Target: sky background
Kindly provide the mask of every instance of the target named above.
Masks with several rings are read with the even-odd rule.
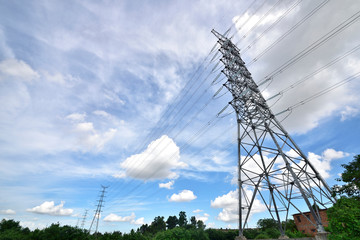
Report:
[[[87,208],[89,213],[84,228],[89,229],[102,185],[107,186],[99,230],[127,232],[153,220],[157,216],[171,216],[185,210],[188,217],[195,216],[209,227],[236,228],[236,186],[234,179],[236,171],[236,119],[229,106],[217,117],[231,99],[225,89],[220,89],[225,80],[223,75],[216,79],[222,67],[218,62],[217,48],[210,52],[218,39],[210,32],[213,28],[222,33],[231,28],[228,34],[241,50],[241,55],[257,84],[270,76],[272,80],[260,88],[265,98],[283,93],[267,102],[276,114],[291,108],[277,117],[326,180],[331,187],[343,169],[340,164],[348,163],[360,150],[359,137],[360,129],[359,32],[360,28],[359,17],[360,5],[359,1],[281,1],[209,0],[147,1],[143,0],[103,1],[12,1],[0,0],[0,217],[20,221],[22,225],[32,228],[42,228],[56,222],[80,226],[82,216]],[[255,226],[258,219],[268,216],[260,207],[251,217],[249,228]],[[297,56],[303,56],[284,69],[281,67]],[[327,88],[332,90],[314,99]]]

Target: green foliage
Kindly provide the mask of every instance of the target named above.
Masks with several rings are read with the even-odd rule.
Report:
[[[247,239],[255,239],[256,237],[260,232],[260,230],[258,229],[244,229],[243,234]]]
[[[257,235],[255,239],[268,239],[271,237],[269,236],[265,233],[259,233],[261,234]]]
[[[331,233],[329,238],[332,240],[346,240],[344,239],[360,240],[360,202],[358,198],[354,197],[350,198],[342,197],[334,204],[334,206],[328,209],[327,213],[329,220],[329,229]]]
[[[336,203],[329,209],[328,209],[327,213],[329,220],[329,226],[328,228],[331,233],[328,239],[335,240],[346,240],[344,239],[360,240],[360,155],[356,155],[353,160],[347,164],[343,164],[342,166],[345,169],[338,181],[343,181],[345,184],[341,186],[336,185],[332,188],[333,192],[333,196],[340,196]]]
[[[170,239],[175,240],[209,240],[209,238],[206,233],[202,230],[198,229],[188,229],[180,227],[176,227],[176,228],[162,232],[158,233],[154,238],[154,240],[166,240]]]
[[[276,239],[281,235],[279,230],[274,228],[268,228],[270,229],[266,229],[265,232],[270,238]]]
[[[210,240],[224,240],[226,239],[225,236],[224,232],[217,229],[206,229],[205,231],[208,236]]]
[[[21,227],[19,222],[17,221],[11,220],[7,220],[3,219],[0,223],[0,240],[23,240],[30,239],[30,230],[27,228],[23,228]]]
[[[169,217],[165,223],[164,217],[159,216],[154,218],[154,220],[150,225],[144,224],[135,231],[133,230],[129,233],[123,234],[117,230],[111,233],[99,233],[90,235],[89,231],[66,225],[62,227],[59,223],[53,224],[46,228],[41,230],[37,229],[31,231],[27,228],[22,228],[19,222],[12,220],[2,220],[0,224],[0,240],[96,240],[161,240],[176,239],[187,240],[191,239],[202,240],[233,240],[238,234],[238,230],[224,229],[205,229],[204,222],[193,217],[190,218],[190,224],[187,223],[185,212],[180,212],[179,216],[182,218],[182,227],[177,226],[178,220],[176,216]],[[274,228],[273,220],[263,219],[257,223],[263,228],[261,229],[244,229],[244,236],[248,239],[258,239],[270,237],[277,238],[280,234],[278,230]],[[291,232],[288,236],[298,237],[297,232]],[[290,221],[288,224],[292,224]],[[168,229],[166,231],[166,225]]]
[[[271,218],[265,218],[267,219],[262,219],[258,220],[257,224],[258,228],[263,229],[261,230],[274,229],[278,229],[278,225],[279,226],[277,221]]]
[[[149,225],[148,224],[143,224],[139,229],[138,227],[137,232],[141,232],[139,233],[144,234],[148,232],[149,232]]]
[[[161,231],[165,231],[166,229],[166,224],[164,220],[164,219],[163,215],[162,217],[158,216],[159,217],[155,217],[153,222],[151,224],[149,228],[149,231],[154,234],[155,234]]]
[[[283,221],[282,224],[282,226],[284,230],[293,232],[297,231],[297,228],[294,220],[292,219],[288,219],[287,221]]]
[[[297,230],[292,231],[290,230],[286,230],[286,236],[288,236],[290,238],[302,238],[307,237],[304,233],[300,232]]]
[[[205,232],[209,238],[211,240],[231,240],[235,239],[236,236],[238,236],[238,231],[236,230],[232,230],[214,229],[206,229]]]
[[[3,219],[0,224],[0,232],[5,232],[3,231],[9,230],[20,231],[21,229],[20,223],[17,221],[11,220],[7,220]]]
[[[197,221],[195,216],[192,216],[190,219],[190,225],[195,228],[196,228]]]
[[[187,225],[187,221],[186,212],[182,211],[179,213],[179,226],[181,227],[185,227]]]
[[[198,220],[196,224],[197,228],[200,229],[204,230],[206,226],[205,224],[204,226],[204,222],[202,220]]]
[[[334,196],[337,195],[344,195],[344,194],[350,197],[355,197],[360,198],[360,155],[356,155],[353,160],[347,164],[340,165],[345,168],[345,169],[340,178],[336,180],[346,183],[346,184],[341,186],[335,185],[332,190],[333,190]]]
[[[175,216],[169,216],[166,222],[167,228],[168,229],[172,229],[174,228],[178,225],[179,221],[177,217]]]

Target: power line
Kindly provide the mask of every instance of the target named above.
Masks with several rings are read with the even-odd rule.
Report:
[[[317,69],[311,73],[302,78],[289,86],[283,89],[276,94],[268,98],[267,101],[268,101],[277,97],[277,96],[281,96],[286,92],[292,89],[293,89],[306,81],[310,79],[315,75],[337,63],[345,58],[351,54],[359,50],[360,48],[360,44],[359,44],[353,48],[342,55],[332,60],[323,66]]]
[[[240,52],[243,54],[256,44],[260,39],[265,36],[266,32],[267,33],[279,23],[282,19],[286,17],[287,13],[288,14],[299,5],[302,1],[303,0],[299,0],[296,2],[289,8],[274,22],[267,28],[258,36],[246,47],[242,47],[239,49],[243,51]],[[239,44],[241,40],[240,40],[235,44],[237,45]],[[242,50],[243,49],[245,50]]]
[[[264,79],[272,78],[277,75],[281,73],[286,69],[310,53],[341,32],[350,26],[358,20],[359,20],[360,16],[360,10],[353,15],[324,35],[304,49],[297,54],[293,57],[284,63],[279,67],[265,77]]]
[[[278,38],[264,50],[259,54],[251,61],[247,64],[248,68],[250,66],[265,54],[281,41],[286,37],[291,34],[294,30],[304,23],[304,22],[310,18],[323,7],[331,0],[326,0],[317,6],[310,12],[304,17],[294,25],[287,31]]]
[[[276,114],[277,115],[283,114],[284,113],[288,111],[291,111],[296,108],[306,104],[323,95],[328,93],[349,82],[360,77],[360,72],[357,72],[357,73],[350,76],[345,79],[330,86],[308,97],[303,100],[296,103],[292,105],[286,109]]]
[[[267,17],[270,12],[274,10],[275,6],[276,8],[277,6],[282,0],[278,0],[262,17],[245,33],[242,37],[242,38],[246,38],[251,32],[254,29]]]

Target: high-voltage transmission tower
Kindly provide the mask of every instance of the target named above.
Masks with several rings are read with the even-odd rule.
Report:
[[[106,189],[109,187],[101,186],[102,188],[103,189],[99,192],[101,193],[100,197],[98,201],[97,208],[95,211],[95,213],[91,224],[89,229],[89,233],[91,233],[92,227],[95,221],[96,221],[96,227],[94,233],[95,234],[97,233],[98,229],[99,220],[101,215],[103,205]]]
[[[82,219],[81,225],[81,229],[84,229],[84,227],[87,215],[88,211],[87,209],[86,209]]]
[[[243,231],[248,222],[251,213],[259,211],[254,204],[260,205],[269,212],[271,216],[277,223],[282,238],[287,238],[281,222],[286,221],[291,213],[301,213],[318,231],[317,239],[327,239],[326,235],[318,209],[330,207],[336,201],[332,197],[330,188],[306,156],[296,144],[271,111],[240,55],[240,50],[227,38],[214,30],[212,32],[218,39],[222,56],[220,60],[224,65],[222,72],[228,80],[223,84],[232,95],[232,101],[228,103],[234,108],[237,117],[238,135],[238,155],[239,233],[238,239],[246,239],[243,235]],[[312,217],[302,212],[304,208],[308,209]]]

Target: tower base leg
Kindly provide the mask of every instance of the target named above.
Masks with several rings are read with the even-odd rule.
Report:
[[[235,240],[246,240],[248,239],[244,236],[237,236],[236,235]]]
[[[285,235],[281,235],[278,239],[289,239],[289,237]]]
[[[315,240],[328,240],[328,237],[329,233],[327,232],[318,232],[315,236]]]

